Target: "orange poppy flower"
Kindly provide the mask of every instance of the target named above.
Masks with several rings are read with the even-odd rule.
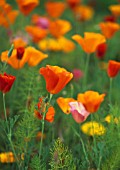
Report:
[[[61,37],[57,39],[49,38],[41,40],[38,44],[38,46],[41,50],[46,51],[48,50],[53,51],[62,51],[66,53],[73,51],[75,48],[75,44],[70,40],[65,38],[65,37]]]
[[[9,58],[8,55],[8,51],[2,52],[1,56],[1,60],[2,62],[6,62],[10,65],[15,69],[21,69],[27,61],[28,60],[28,56],[24,55],[23,55],[22,59],[18,59],[17,55],[17,51],[18,50],[14,49],[11,56]]]
[[[0,25],[6,27],[6,28],[10,27],[10,25],[14,23],[15,20],[18,15],[19,12],[16,10],[12,10],[12,8],[7,2],[6,4],[4,0],[2,4],[0,4],[1,11],[0,9]]]
[[[59,20],[51,21],[50,24],[49,29],[51,35],[52,33],[52,36],[56,37],[54,38],[59,38],[59,37],[64,35],[65,34],[69,31],[71,30],[71,26],[70,22],[66,21],[67,20],[63,20],[57,19]]]
[[[55,120],[54,119],[55,111],[53,107],[52,106],[48,108],[48,112],[46,113],[45,120],[51,123]],[[35,117],[36,117],[41,120],[42,120],[43,116],[42,115],[39,111],[35,110],[34,113],[35,113]]]
[[[74,98],[66,98],[60,97],[57,99],[57,103],[61,109],[65,114],[70,114],[70,108],[69,103],[77,100],[73,99]]]
[[[81,102],[85,107],[88,112],[93,113],[97,111],[99,109],[100,105],[104,99],[105,95],[106,94],[103,94],[99,95],[99,93],[94,91],[87,91],[83,94],[84,93],[79,93],[77,99],[77,101]]]
[[[13,152],[7,152],[3,153],[0,153],[0,162],[3,163],[11,163],[15,162],[15,158]]]
[[[17,3],[20,10],[24,15],[28,15],[35,7],[39,5],[39,0],[16,0]]]
[[[4,75],[0,74],[0,91],[2,91],[2,93],[6,93],[9,92],[16,78],[15,76],[9,75],[5,73],[3,74]]]
[[[29,66],[34,66],[38,65],[41,61],[48,57],[48,55],[41,52],[33,47],[27,47],[25,51],[25,55],[27,59],[28,57],[28,60],[27,61]]]
[[[91,19],[92,19],[94,12],[93,8],[89,6],[81,5],[79,7],[78,5],[75,9],[74,7],[74,11],[73,11],[77,20],[82,21],[87,21]]]
[[[56,94],[60,92],[73,77],[73,74],[69,72],[65,69],[57,66],[52,66],[48,65],[45,67],[40,68],[40,74],[43,75],[44,78],[46,82],[46,88],[48,92],[52,94]]]
[[[43,29],[39,28],[41,27],[35,26],[26,26],[26,28],[25,28],[29,35],[32,37],[34,43],[35,41],[35,43],[39,42],[39,41],[47,36],[47,30]]]
[[[14,48],[22,47],[26,47],[27,45],[27,41],[25,40],[21,37],[17,37],[13,39],[12,42],[14,44]]]
[[[111,22],[101,22],[99,25],[102,32],[104,36],[108,39],[110,39],[119,29],[120,31],[120,27],[119,24]]]
[[[109,77],[113,78],[114,77],[119,73],[120,69],[120,62],[115,61],[113,60],[109,60],[107,72]]]
[[[115,17],[119,17],[120,15],[120,4],[115,4],[117,5],[110,5],[109,8],[112,13]]]
[[[83,39],[80,35],[76,35],[72,36],[72,39],[78,42],[78,43],[86,53],[91,53],[95,52],[98,45],[105,42],[106,40],[104,36],[98,33],[92,33],[86,32],[84,33],[84,37]]]
[[[47,2],[45,5],[47,13],[48,13],[48,16],[55,18],[57,18],[61,16],[64,11],[66,7],[65,3],[61,2]]]
[[[46,56],[48,55],[44,54],[38,50],[34,49],[36,48],[31,47],[27,47],[24,52],[21,58],[18,55],[18,50],[16,49],[13,50],[12,54],[8,59],[8,51],[2,52],[1,59],[1,61],[6,62],[10,65],[15,69],[21,69],[24,65],[24,64],[28,62],[28,65],[31,66],[35,66],[39,63],[44,59],[48,57]],[[22,46],[21,49],[23,49]],[[20,49],[19,47],[18,49]]]

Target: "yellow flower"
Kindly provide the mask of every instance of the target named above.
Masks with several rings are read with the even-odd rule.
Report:
[[[0,153],[0,162],[3,163],[11,163],[15,162],[15,160],[14,156],[12,152],[6,152],[4,153]]]
[[[115,117],[114,119],[113,116],[109,115],[108,114],[105,118],[105,121],[108,123],[112,122],[112,121],[116,124],[120,123],[119,122],[119,118]]]
[[[87,122],[82,125],[81,128],[82,132],[87,135],[91,136],[98,135],[103,135],[105,132],[106,131],[104,126],[101,124],[97,122],[93,121],[89,122]]]

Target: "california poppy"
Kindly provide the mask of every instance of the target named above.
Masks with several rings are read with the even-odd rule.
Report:
[[[103,44],[98,45],[96,51],[96,55],[99,59],[103,59],[107,49],[107,44],[105,43],[101,43]]]
[[[50,23],[49,30],[51,35],[55,37],[56,38],[58,38],[62,36],[67,33],[67,32],[71,30],[71,26],[70,22],[69,22],[65,20],[62,20],[58,19],[54,21],[51,21]]]
[[[35,7],[39,5],[39,0],[16,0],[17,3],[20,10],[24,15],[28,15]]]
[[[15,20],[18,15],[19,11],[18,13],[18,10],[12,10],[12,8],[9,4],[4,1],[2,2],[4,3],[1,2],[0,6],[2,10],[0,12],[0,25],[6,27],[6,28],[10,27],[10,25],[14,23]]]
[[[47,15],[53,18],[57,18],[61,16],[64,11],[66,7],[65,3],[61,2],[47,2],[45,5],[47,13],[49,14]]]
[[[79,93],[77,99],[77,101],[81,102],[85,107],[88,112],[93,113],[97,111],[99,109],[100,105],[104,99],[105,95],[106,94],[103,94],[99,95],[99,93],[94,91],[87,91],[84,93]]]
[[[66,98],[60,97],[57,99],[57,103],[61,109],[65,114],[70,114],[70,108],[69,103],[77,100],[73,99],[74,98]]]
[[[42,52],[38,50],[33,47],[27,47],[25,53],[26,58],[28,58],[27,62],[29,66],[34,66],[38,65],[41,61],[48,57],[48,55],[43,53]]]
[[[110,4],[109,9],[115,17],[119,17],[120,15],[120,4],[115,4],[117,5],[111,5]]]
[[[101,22],[99,25],[102,32],[104,36],[108,39],[110,39],[119,29],[120,31],[120,27],[119,24],[111,22]]]
[[[73,11],[75,16],[76,20],[81,21],[87,21],[91,19],[92,19],[94,12],[93,8],[89,6],[81,5],[77,6],[76,6]]]
[[[66,69],[56,66],[46,65],[48,66],[40,68],[40,74],[43,75],[44,78],[46,82],[46,88],[48,92],[52,94],[56,94],[60,92],[73,77],[73,74],[67,71]]]
[[[82,103],[75,101],[76,102],[71,102],[69,103],[70,109],[70,111],[72,115],[74,120],[78,123],[80,123],[86,120],[90,113],[86,110]]]
[[[118,72],[119,74],[120,68],[120,62],[115,61],[113,60],[109,60],[107,72],[109,77],[113,78],[113,77],[117,76]]]
[[[21,37],[17,37],[13,39],[12,38],[11,43],[15,44],[14,45],[14,48],[25,47],[26,47],[28,42],[27,41],[27,40]]]
[[[108,15],[104,17],[104,21],[107,22],[115,22],[116,20],[115,16],[112,15]]]
[[[91,53],[95,52],[98,45],[105,42],[106,40],[104,36],[98,33],[85,32],[84,34],[84,38],[83,39],[80,35],[76,35],[72,36],[72,39],[78,42],[78,43],[86,53]]]
[[[11,163],[15,162],[15,158],[13,152],[2,152],[4,153],[0,153],[0,162],[3,163]]]
[[[82,132],[87,135],[91,136],[98,135],[99,136],[104,135],[104,134],[106,131],[105,127],[101,124],[95,121],[89,121],[91,122],[87,122],[81,125],[81,127],[80,127]]]
[[[15,76],[6,74],[5,72],[4,74],[0,74],[0,91],[2,91],[2,93],[6,93],[9,92],[12,87],[13,84],[16,78]]]
[[[33,42],[37,43],[38,42],[47,36],[47,32],[48,34],[47,30],[43,29],[39,28],[41,27],[35,26],[26,26],[25,28],[28,33],[32,38]]]

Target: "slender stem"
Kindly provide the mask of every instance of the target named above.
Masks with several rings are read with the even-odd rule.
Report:
[[[110,83],[109,96],[109,101],[111,105],[112,103],[111,97],[112,95],[112,82],[113,78],[110,78]]]
[[[84,143],[81,136],[77,131],[76,133],[76,131],[73,127],[74,133],[75,131],[76,136],[78,136],[81,142],[83,151],[85,156],[85,158],[87,162],[89,165],[90,167],[90,164],[86,151]]]
[[[3,93],[3,101],[4,113],[6,123],[8,134],[9,132],[9,128],[8,123],[6,110],[5,101],[5,93]]]
[[[90,54],[88,54],[87,57],[85,65],[84,77],[83,84],[83,89],[85,89],[87,84],[87,77],[89,64],[90,58]]]
[[[7,129],[8,133],[7,131],[7,136],[11,146],[13,152],[16,160],[17,162],[18,168],[20,169],[18,162],[18,159],[14,148],[13,145],[11,138],[11,129],[9,127],[7,117],[5,103],[5,93],[3,93],[3,102],[4,112],[6,123]]]

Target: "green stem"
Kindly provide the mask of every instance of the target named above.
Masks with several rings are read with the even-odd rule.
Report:
[[[84,77],[83,84],[83,89],[86,89],[87,82],[87,78],[88,70],[90,59],[90,54],[87,54],[87,57],[85,65]]]
[[[5,93],[3,93],[3,101],[4,113],[6,123],[8,134],[9,132],[9,128],[8,123],[6,110],[5,101]]]
[[[5,118],[7,129],[8,133],[7,131],[7,136],[9,141],[14,155],[17,162],[17,163],[19,170],[20,170],[19,164],[18,163],[18,159],[14,148],[13,145],[11,138],[11,129],[9,127],[7,117],[6,111],[5,100],[5,93],[3,93],[3,102],[4,112]]]
[[[110,83],[109,96],[109,101],[111,105],[112,103],[111,97],[112,95],[112,82],[113,78],[110,78]]]
[[[73,127],[74,133],[75,131],[76,136],[78,136],[81,142],[83,151],[85,156],[85,158],[89,166],[90,166],[90,164],[86,151],[84,143],[82,139],[82,138],[78,132],[76,132],[76,131]]]

